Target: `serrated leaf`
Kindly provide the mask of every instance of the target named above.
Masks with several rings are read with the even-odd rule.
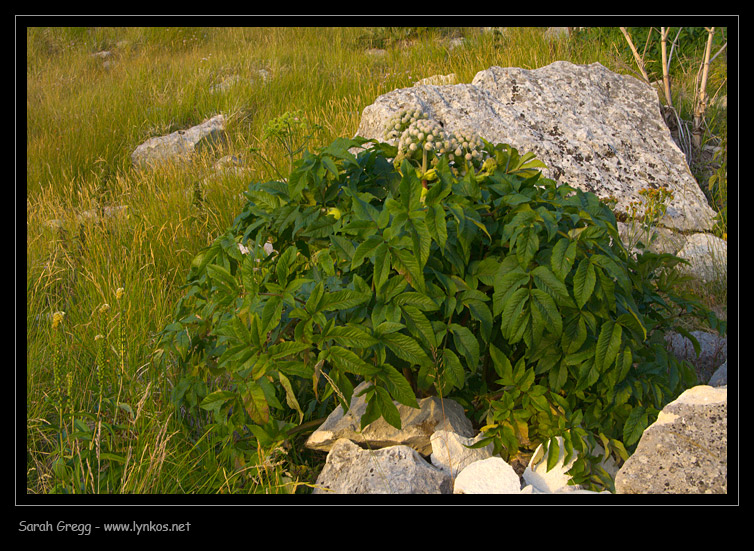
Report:
[[[596,275],[593,266],[587,257],[580,262],[573,279],[574,288],[574,296],[579,309],[583,308],[593,292],[596,281]]]
[[[490,356],[493,362],[493,367],[498,375],[501,379],[500,384],[505,385],[514,385],[513,374],[513,368],[507,356],[493,344],[490,344],[489,348]]]
[[[260,425],[266,424],[269,420],[269,406],[267,402],[263,388],[253,381],[246,385],[242,398],[245,410],[253,422]]]
[[[413,288],[422,293],[426,293],[425,283],[423,273],[418,261],[411,251],[403,249],[394,249],[393,267],[400,273]]]
[[[430,232],[424,219],[419,217],[409,219],[406,225],[406,229],[411,237],[413,248],[414,255],[419,259],[419,267],[423,268],[429,258],[431,243],[431,237]]]
[[[386,385],[393,398],[400,403],[413,408],[419,409],[419,406],[410,384],[402,374],[391,365],[384,364],[381,367],[382,372],[380,377]]]
[[[281,285],[285,285],[288,277],[290,268],[295,260],[298,251],[294,245],[286,248],[280,255],[278,258],[275,269],[277,277],[277,282]]]
[[[441,204],[436,204],[429,207],[426,218],[427,226],[431,236],[438,244],[441,250],[444,249],[448,238],[446,219],[446,213]]]
[[[389,333],[380,335],[380,341],[386,345],[396,356],[410,363],[421,365],[432,362],[417,341],[407,335],[400,333]]]
[[[402,428],[400,413],[389,394],[384,388],[376,387],[376,392],[373,398],[377,403],[380,413],[387,423],[399,430]]]
[[[231,275],[229,271],[222,266],[214,264],[210,264],[206,268],[207,273],[211,280],[221,287],[225,288],[227,293],[234,294],[237,292],[237,284],[235,278]]]
[[[276,295],[268,298],[263,309],[261,320],[261,326],[262,332],[267,333],[273,330],[279,324],[282,314],[282,298]]]
[[[465,371],[461,362],[457,355],[451,349],[443,349],[443,362],[444,372],[443,370],[444,382],[450,383],[442,388],[445,394],[454,388],[463,388],[465,381]]]
[[[370,255],[379,245],[384,244],[384,239],[379,235],[372,235],[362,242],[359,245],[354,251],[351,266],[351,270],[355,269],[363,263],[364,258]]]
[[[627,418],[623,428],[623,441],[624,445],[629,447],[638,442],[647,426],[648,422],[648,415],[646,409],[642,406],[635,406]]]
[[[449,329],[453,334],[453,338],[456,348],[466,359],[468,367],[472,372],[476,371],[479,361],[479,342],[472,332],[468,328],[455,324],[450,324]]]
[[[562,334],[562,319],[554,300],[545,292],[539,289],[532,289],[530,294],[533,329],[535,338],[542,334],[544,327],[557,338]]]
[[[500,265],[494,281],[493,306],[493,315],[498,316],[503,310],[512,293],[516,291],[521,285],[527,284],[531,276],[518,266],[513,269],[509,268],[510,264],[505,262]]]
[[[437,348],[437,343],[434,331],[430,322],[418,308],[408,305],[401,307],[407,326],[413,335],[419,334],[424,340],[426,344],[431,348]]]
[[[595,356],[595,366],[601,373],[606,368],[612,364],[620,349],[622,334],[622,326],[610,320],[602,324],[596,347]]]
[[[440,308],[431,298],[424,294],[416,292],[405,292],[396,296],[392,299],[392,303],[399,306],[409,305],[417,308],[423,311],[434,311]]]
[[[324,294],[317,307],[317,311],[324,311],[345,310],[359,305],[369,301],[372,297],[372,293],[363,293],[356,291],[347,289]]]
[[[294,392],[291,384],[289,380],[283,373],[278,371],[277,375],[278,375],[279,380],[285,391],[286,395],[286,401],[287,405],[299,413],[299,424],[303,422],[304,414],[300,407],[300,406]]]
[[[551,265],[553,273],[562,281],[566,281],[565,280],[572,267],[575,260],[577,249],[577,243],[567,238],[561,238],[555,245],[552,250],[551,259]]]
[[[531,271],[535,284],[538,288],[552,296],[559,305],[574,307],[575,305],[568,292],[566,285],[549,269],[545,265],[540,265]]]
[[[308,313],[314,315],[319,309],[319,305],[322,298],[324,294],[324,286],[322,282],[318,282],[312,291],[305,304],[305,308]]]
[[[548,472],[554,468],[557,465],[560,458],[560,452],[559,443],[557,437],[550,438],[547,454],[547,467],[546,472]]]
[[[522,230],[516,241],[516,256],[520,264],[523,268],[527,267],[534,257],[539,249],[539,237],[536,228],[532,226]]]
[[[375,249],[374,270],[373,281],[375,290],[379,291],[388,279],[391,269],[392,258],[387,244],[383,242]]]
[[[336,366],[348,372],[365,377],[370,377],[380,372],[376,367],[367,363],[353,352],[340,346],[335,345],[327,349],[329,360]]]
[[[530,296],[528,288],[518,288],[505,303],[502,313],[501,331],[507,339],[516,328],[521,321],[524,314],[524,308]]]
[[[209,394],[203,399],[199,405],[200,408],[210,411],[219,412],[219,410],[227,401],[235,396],[234,392],[219,390]]]
[[[271,346],[266,350],[271,359],[278,359],[293,355],[298,354],[310,348],[310,345],[302,342],[290,341],[284,341]]]
[[[355,326],[349,325],[347,326],[336,326],[331,328],[326,335],[326,339],[332,339],[342,345],[359,348],[366,348],[377,343],[378,340],[362,328]]]

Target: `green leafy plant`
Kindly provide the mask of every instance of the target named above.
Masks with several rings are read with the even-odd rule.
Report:
[[[414,407],[421,396],[454,397],[485,435],[479,446],[494,442],[495,452],[508,460],[543,443],[552,449],[562,435],[567,458],[579,452],[571,473],[573,483],[612,488],[611,477],[600,468],[594,451],[599,443],[606,454],[624,461],[661,408],[696,380],[692,367],[666,353],[663,336],[678,313],[707,315],[696,300],[677,294],[676,256],[644,252],[632,257],[618,237],[614,213],[594,195],[541,177],[542,162],[505,144],[494,145],[471,135],[447,134],[416,113],[392,122],[399,146],[361,138],[339,139],[315,153],[304,152],[287,181],[252,182],[245,193],[249,201],[229,230],[195,258],[173,321],[163,330],[161,345],[176,361],[174,400],[192,427],[223,439],[225,453],[240,453],[286,442],[302,427],[330,412],[339,403],[346,409],[358,382],[368,381],[362,428],[380,417],[398,428],[401,423],[394,401]]]

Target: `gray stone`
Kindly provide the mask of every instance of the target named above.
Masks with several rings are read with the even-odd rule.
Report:
[[[371,383],[363,382],[354,389],[348,411],[344,412],[339,404],[322,425],[310,436],[305,445],[310,449],[328,451],[337,440],[347,437],[362,446],[374,449],[397,445],[407,445],[425,456],[432,454],[431,436],[437,430],[448,430],[470,438],[474,434],[472,424],[465,416],[463,408],[454,400],[429,397],[418,401],[419,409],[414,408],[395,402],[400,415],[402,427],[399,431],[381,417],[360,431],[360,420],[366,409],[365,397],[356,395]]]
[[[598,63],[579,65],[559,61],[535,70],[493,67],[478,73],[471,83],[448,86],[419,86],[392,91],[379,97],[364,109],[357,134],[364,137],[383,139],[386,124],[394,113],[405,108],[420,108],[448,131],[471,130],[492,143],[508,143],[523,153],[531,151],[549,167],[542,172],[544,176],[596,194],[601,198],[616,197],[618,211],[629,212],[628,203],[640,200],[639,190],[649,187],[667,187],[674,195],[663,222],[666,227],[687,231],[706,231],[712,228],[714,213],[688,167],[683,153],[675,143],[661,115],[657,91],[634,77],[614,73]]]
[[[727,361],[727,337],[722,337],[713,333],[698,330],[689,332],[698,342],[700,346],[700,353],[698,357],[691,341],[679,333],[671,332],[666,335],[666,342],[670,351],[680,360],[685,360],[694,365],[700,382],[706,383],[717,368]]]
[[[727,389],[707,386],[696,386],[686,391],[677,399],[664,407],[656,421],[645,430],[633,455],[629,457],[617,474],[615,480],[616,494],[664,494],[727,493]]]
[[[727,361],[717,369],[710,379],[708,385],[714,387],[727,387]]]
[[[363,449],[348,439],[343,438],[336,441],[329,453],[324,467],[317,479],[314,494],[330,493],[343,494],[450,494],[452,490],[452,483],[450,475],[426,462],[416,450],[402,445],[373,450]]]
[[[219,142],[223,138],[225,130],[225,117],[221,114],[213,117],[198,125],[185,130],[180,130],[165,136],[150,138],[136,148],[131,157],[133,165],[140,168],[154,167],[165,164],[171,164],[184,162],[190,160],[199,150],[207,145]]]

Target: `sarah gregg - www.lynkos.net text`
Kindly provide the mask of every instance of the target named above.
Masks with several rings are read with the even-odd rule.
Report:
[[[140,534],[145,533],[174,532],[189,532],[191,523],[187,522],[181,523],[158,523],[152,522],[140,523],[135,521],[124,523],[74,523],[63,521],[55,523],[49,521],[41,522],[28,522],[21,519],[18,526],[18,532],[61,533],[84,535],[91,535],[93,531],[114,533],[121,532]]]

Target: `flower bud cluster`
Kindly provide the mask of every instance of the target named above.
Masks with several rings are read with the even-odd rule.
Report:
[[[417,151],[420,159],[424,151],[435,154],[443,154],[446,150],[446,136],[441,125],[435,121],[426,119],[419,119],[409,125],[407,129],[401,134],[398,146],[399,153],[408,158],[412,158]]]
[[[460,161],[462,158],[468,162],[481,162],[485,154],[484,145],[481,139],[471,131],[463,131],[453,134],[450,139],[451,147],[449,154],[449,159]]]
[[[404,131],[413,123],[420,120],[429,118],[428,114],[424,113],[421,109],[416,108],[416,109],[405,110],[399,111],[393,115],[387,124],[385,134],[385,139],[389,140],[391,139],[400,138]]]
[[[418,109],[397,112],[389,121],[385,134],[387,139],[399,138],[398,147],[397,164],[404,159],[411,159],[421,162],[423,167],[428,168],[427,164],[435,167],[440,156],[447,155],[451,165],[464,173],[472,165],[476,170],[481,166],[486,156],[482,140],[473,131],[446,132],[438,122],[430,119],[427,114]]]

